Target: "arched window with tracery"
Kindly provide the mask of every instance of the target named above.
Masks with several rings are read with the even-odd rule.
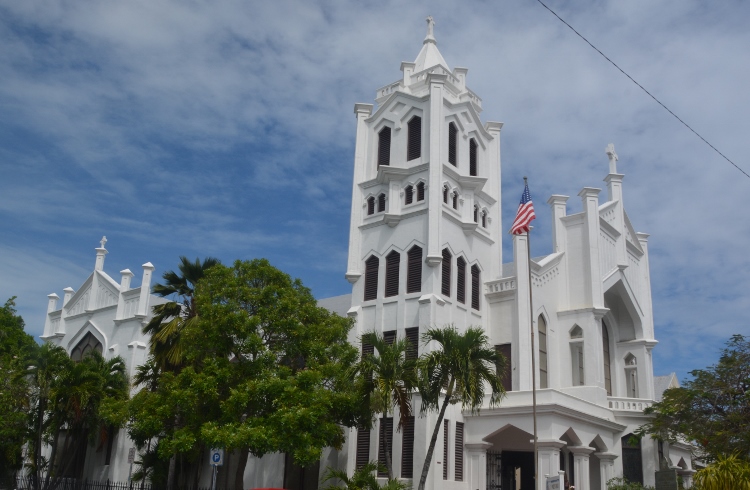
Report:
[[[547,326],[543,316],[541,314],[538,318],[538,343],[539,365],[539,388],[548,388],[548,359],[547,336]]]
[[[625,367],[626,387],[627,391],[626,396],[632,398],[639,398],[638,388],[637,367],[637,360],[635,356],[629,353],[625,358]]]
[[[388,166],[390,163],[391,132],[391,127],[385,126],[378,134],[378,166]]]
[[[92,352],[97,352],[102,355],[103,347],[101,343],[91,332],[87,332],[81,340],[71,352],[70,356],[73,361],[80,362],[84,357]]]
[[[581,386],[585,384],[584,367],[583,333],[582,328],[576,325],[570,332],[570,340],[572,372],[572,386]]]

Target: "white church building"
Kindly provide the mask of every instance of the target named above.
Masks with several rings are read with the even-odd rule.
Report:
[[[474,416],[452,405],[446,414],[428,476],[427,489],[470,490],[513,490],[520,472],[520,489],[534,489],[532,378],[536,378],[539,489],[545,488],[545,477],[564,473],[577,490],[605,490],[607,480],[620,475],[651,486],[665,456],[688,484],[693,473],[689,448],[631,436],[647,420],[641,411],[660,398],[665,387],[675,385],[674,377],[653,377],[652,350],[655,346],[647,234],[636,232],[624,207],[623,175],[618,172],[618,158],[612,145],[607,146],[608,170],[605,192],[591,186],[580,189],[582,212],[567,214],[568,196],[553,195],[546,201],[552,211],[552,254],[528,260],[527,235],[508,235],[509,223],[502,224],[501,204],[517,206],[517,194],[501,199],[501,122],[481,121],[482,99],[467,87],[467,68],[450,68],[437,48],[432,19],[428,17],[428,32],[415,62],[401,62],[402,78],[377,90],[374,104],[355,104],[356,132],[347,277],[353,294],[321,300],[320,304],[355,319],[350,341],[357,343],[362,333],[374,330],[388,337],[416,339],[428,327],[454,324],[459,330],[480,325],[511,366],[502,378],[508,394],[498,407],[485,406]],[[61,309],[56,294],[50,296],[43,339],[62,345],[74,356],[92,348],[125,358],[130,375],[146,358],[147,342],[140,329],[150,316],[150,307],[165,300],[149,294],[153,265],[144,263],[141,287],[130,289],[132,273],[125,269],[118,284],[104,272],[105,242],[97,250],[95,270],[76,292],[67,287]],[[432,413],[397,432],[391,420],[378,420],[371,432],[350,429],[343,450],[327,450],[319,466],[294,474],[282,455],[271,455],[247,464],[245,487],[315,488],[327,465],[343,466],[350,472],[367,461],[378,459],[381,430],[391,431],[394,476],[417,483],[437,414]],[[129,440],[121,430],[110,453],[87,457],[85,473],[91,479],[127,480]],[[513,241],[513,257],[503,257],[502,238]],[[535,349],[531,347],[531,327],[535,334]]]

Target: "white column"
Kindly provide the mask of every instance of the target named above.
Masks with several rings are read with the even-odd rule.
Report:
[[[554,439],[538,439],[537,445],[538,449],[538,473],[537,490],[546,490],[546,476],[557,476],[559,471],[560,449],[566,445],[565,441]]]
[[[585,289],[588,294],[586,306],[591,306],[595,308],[603,308],[603,295],[602,278],[600,269],[599,254],[599,205],[598,196],[600,189],[585,187],[577,194],[582,198],[582,202],[585,219],[584,260],[587,266],[588,277],[585,278]]]
[[[130,289],[131,280],[134,275],[128,268],[119,272],[122,274],[119,291],[117,308],[116,315],[115,319],[119,320],[123,318],[124,314],[124,299],[123,294]]]
[[[524,235],[513,235],[514,251],[514,260],[516,272],[517,324],[513,329],[512,344],[514,361],[513,370],[513,390],[527,391],[532,389],[531,343],[530,332],[531,326],[529,284],[529,268],[527,243],[528,237]]]
[[[351,284],[355,283],[362,274],[362,267],[360,255],[360,244],[361,236],[359,227],[362,222],[363,208],[364,203],[362,193],[359,184],[365,180],[365,166],[367,162],[367,153],[368,129],[366,120],[372,112],[373,105],[357,103],[354,110],[357,120],[357,127],[355,147],[354,170],[352,189],[352,202],[350,223],[349,250],[346,277]]]
[[[74,289],[70,287],[67,287],[63,290],[64,294],[63,303],[63,307],[67,305],[67,304],[71,298],[75,293]]]
[[[444,85],[447,78],[446,74],[428,74],[427,81],[430,88],[429,117],[427,121],[423,118],[423,123],[428,122],[429,133],[428,144],[422,147],[422,161],[429,161],[429,195],[427,252],[426,261],[429,266],[435,267],[442,263],[442,254],[440,248],[441,242],[442,202],[441,195],[442,191],[443,139],[442,135],[444,131],[445,122],[443,114],[443,95]]]
[[[47,316],[45,317],[45,321],[43,338],[51,336],[56,332],[51,332],[51,321],[49,315],[51,312],[56,311],[59,297],[56,293],[52,293],[47,296],[48,298]]]
[[[486,462],[486,453],[493,445],[489,443],[479,442],[481,443],[465,443],[464,446],[466,450],[467,461],[464,470],[464,478],[468,485],[468,490],[482,490],[486,489],[486,473],[487,469]]]
[[[501,155],[501,147],[500,134],[504,123],[498,122],[486,122],[485,128],[489,134],[494,138],[488,148],[485,164],[480,157],[479,164],[484,163],[486,170],[482,170],[481,165],[478,172],[480,176],[487,175],[488,180],[486,185],[485,192],[496,198],[497,202],[490,210],[492,221],[490,231],[492,238],[498,245],[492,255],[490,274],[491,279],[500,279],[501,277],[503,259],[502,252],[502,243],[503,231],[502,226]]]
[[[153,271],[156,268],[149,262],[142,265],[143,271],[143,277],[141,285],[138,309],[138,313],[136,316],[144,318],[149,314],[150,285]]]
[[[568,448],[574,455],[574,474],[575,482],[570,482],[575,486],[576,490],[590,490],[589,477],[589,455],[595,450],[591,447],[573,446],[569,446]]]
[[[619,456],[615,453],[603,452],[593,454],[600,460],[600,488],[604,490],[607,488],[606,482],[615,477],[614,460]]]
[[[100,247],[95,249],[96,251],[96,255],[95,270],[99,271],[103,271],[105,257],[108,252],[105,247],[107,240],[105,235],[100,242]]]

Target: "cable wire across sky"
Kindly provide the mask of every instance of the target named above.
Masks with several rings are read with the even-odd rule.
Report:
[[[581,34],[541,0],[537,0],[540,4],[557,18],[603,57],[642,90],[663,108],[687,128],[702,140],[706,144],[748,178],[750,178],[749,174],[725,155],[671,110],[626,72]]]

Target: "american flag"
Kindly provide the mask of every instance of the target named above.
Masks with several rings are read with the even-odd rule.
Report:
[[[536,218],[530,193],[527,183],[525,186],[518,209],[516,217],[510,230],[511,234],[520,234],[529,232],[529,226],[532,220]]]

